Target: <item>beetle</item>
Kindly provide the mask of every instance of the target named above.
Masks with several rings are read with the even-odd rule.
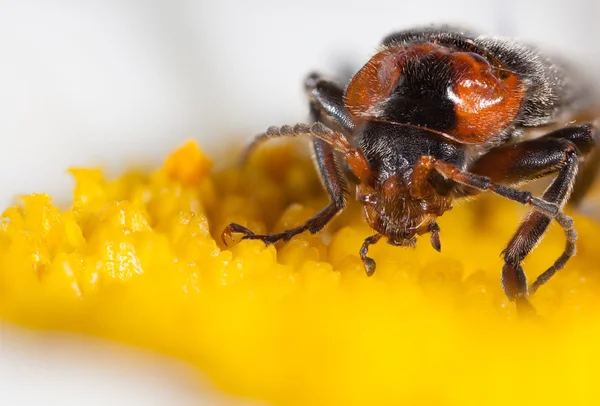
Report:
[[[307,136],[312,138],[316,165],[331,202],[303,225],[280,233],[258,235],[238,224],[232,223],[222,232],[223,243],[235,233],[242,233],[244,239],[256,239],[272,244],[306,231],[317,233],[346,206],[347,179],[356,183],[356,198],[361,202],[366,220],[375,233],[365,240],[359,252],[367,274],[373,275],[377,264],[368,255],[368,247],[383,238],[395,246],[415,246],[417,236],[429,234],[433,249],[441,250],[440,231],[436,219],[451,208],[453,202],[485,192],[491,192],[532,208],[502,252],[504,262],[501,278],[503,289],[509,299],[530,308],[527,298],[564,266],[575,253],[577,236],[572,219],[562,211],[571,196],[580,167],[596,148],[599,139],[598,122],[574,122],[587,108],[586,88],[577,84],[569,70],[535,48],[507,38],[477,35],[447,26],[434,26],[397,32],[384,38],[379,49],[344,88],[316,73],[309,75],[305,82],[313,124],[273,127],[256,137],[247,149],[245,157],[260,143],[270,138]],[[566,236],[566,247],[556,261],[529,286],[521,263],[541,239],[553,219],[561,226]],[[547,176],[554,178],[540,198],[516,187]],[[596,171],[589,169],[576,194],[583,197]],[[530,134],[545,131],[541,137]]]

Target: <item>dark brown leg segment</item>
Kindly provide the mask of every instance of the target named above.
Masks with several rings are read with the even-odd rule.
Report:
[[[552,266],[547,270],[532,284],[530,293],[528,293],[525,276],[521,263],[541,239],[551,221],[549,217],[538,211],[533,210],[527,216],[503,252],[505,263],[503,270],[503,286],[509,298],[524,297],[534,293],[539,287],[550,279],[558,270],[562,269],[570,257],[575,254],[575,243],[577,234],[573,227],[573,220],[565,215],[556,218],[564,229],[567,237],[565,250]],[[570,194],[578,170],[579,158],[575,149],[566,147],[563,151],[564,155],[562,166],[555,179],[542,196],[543,201],[554,203],[560,208],[564,206]]]
[[[375,244],[382,238],[382,234],[376,234],[366,238],[359,252],[360,253],[360,257],[364,265],[366,272],[367,276],[372,276],[374,273],[376,268],[376,264],[374,260],[368,256],[368,246]]]
[[[322,122],[332,128],[341,130],[349,136],[354,130],[354,122],[344,105],[343,93],[343,89],[333,82],[326,80],[316,73],[312,73],[305,79],[305,90],[310,100],[311,118],[316,122]]]
[[[246,228],[236,224],[230,224],[223,232],[223,242],[226,236],[230,237],[233,232],[244,234],[244,239],[258,239],[263,241],[267,244],[271,244],[281,240],[288,241],[294,236],[308,230],[312,233],[317,233],[340,212],[344,209],[346,202],[346,183],[337,164],[332,144],[335,144],[334,137],[338,137],[337,144],[344,143],[340,138],[341,134],[329,131],[319,123],[310,127],[303,125],[298,125],[294,127],[285,126],[279,129],[272,128],[260,137],[250,146],[249,150],[255,147],[257,143],[274,136],[294,136],[307,134],[314,136],[313,143],[315,164],[319,170],[321,180],[330,197],[331,203],[301,226],[290,229],[283,232],[264,235],[256,235]],[[343,91],[330,82],[325,81],[314,75],[310,75],[305,84],[311,100],[311,116],[316,123],[323,119],[331,122],[342,131],[351,130],[349,118],[343,114]],[[324,141],[323,136],[331,138]],[[346,140],[345,144],[349,146]]]
[[[488,177],[494,182],[510,185],[531,180],[559,172],[555,179],[541,198],[546,202],[553,203],[562,208],[568,200],[577,175],[580,161],[580,154],[591,154],[597,145],[597,129],[589,124],[576,126],[566,127],[540,138],[518,144],[496,148],[476,162],[470,170],[474,173]],[[509,298],[525,297],[532,294],[566,264],[569,258],[575,254],[575,241],[577,237],[570,218],[564,215],[556,218],[562,224],[567,236],[567,243],[563,253],[550,268],[540,275],[531,286],[528,293],[525,274],[521,266],[523,260],[539,242],[550,223],[551,218],[534,209],[527,216],[503,252],[505,263],[502,274],[503,286]]]
[[[272,244],[280,240],[288,241],[294,236],[308,230],[313,234],[319,232],[337,214],[344,209],[346,202],[346,184],[338,169],[332,147],[322,140],[316,139],[313,143],[315,154],[315,160],[320,172],[321,178],[324,185],[329,194],[331,201],[327,206],[314,216],[307,220],[305,224],[279,233],[274,233],[263,235],[257,235],[241,225],[233,223],[228,226],[223,232],[222,239],[226,244],[226,236],[230,238],[232,233],[240,233],[244,234],[243,239],[256,239],[264,241],[267,244]]]
[[[469,172],[487,177],[494,183],[510,186],[527,183],[555,173],[561,168],[564,155],[561,142],[570,141],[577,149],[581,156],[586,156],[598,148],[598,130],[590,124],[583,125],[566,127],[539,138],[515,144],[502,146],[493,149],[484,155],[469,168]],[[473,195],[479,193],[478,189],[470,188],[459,188],[456,197],[461,197]]]
[[[575,252],[575,243],[577,235],[573,227],[573,220],[561,211],[570,194],[578,170],[579,160],[579,153],[575,143],[565,137],[556,137],[551,134],[539,139],[499,148],[473,165],[473,170],[478,170],[478,174],[461,171],[457,168],[444,162],[434,160],[430,157],[423,157],[419,165],[434,168],[447,178],[451,179],[458,183],[480,191],[490,191],[512,200],[532,206],[534,210],[529,213],[504,251],[505,264],[502,274],[503,287],[509,299],[524,302],[529,295],[526,276],[520,264],[526,256],[540,240],[552,219],[556,220],[565,232],[567,243],[563,253],[548,270],[543,273],[532,285],[532,293],[560,269]],[[530,192],[517,190],[492,181],[511,183],[519,181],[535,179],[555,172],[559,172],[541,199],[532,196]]]

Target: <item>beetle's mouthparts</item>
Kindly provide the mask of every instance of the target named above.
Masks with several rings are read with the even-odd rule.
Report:
[[[388,244],[392,245],[393,246],[412,247],[416,246],[416,237],[411,237],[413,238],[405,239],[401,239],[403,240],[392,238],[388,238]]]

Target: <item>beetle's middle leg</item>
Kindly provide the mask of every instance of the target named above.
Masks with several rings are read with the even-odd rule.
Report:
[[[294,236],[308,230],[312,233],[317,233],[339,213],[343,210],[346,204],[346,183],[337,163],[333,147],[327,142],[318,138],[313,139],[314,160],[323,184],[330,197],[330,203],[318,213],[302,225],[282,232],[263,235],[257,235],[248,229],[237,224],[230,224],[224,231],[222,236],[225,243],[225,236],[230,237],[233,232],[242,233],[245,239],[258,239],[270,244],[281,240],[288,241]],[[318,75],[312,74],[307,78],[305,86],[310,98],[310,107],[311,119],[315,122],[325,122],[329,126],[349,134],[353,127],[351,119],[345,112],[343,101],[343,90],[333,83],[321,79]]]

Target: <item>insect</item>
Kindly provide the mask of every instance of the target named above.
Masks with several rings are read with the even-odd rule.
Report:
[[[310,74],[305,82],[313,124],[273,127],[256,137],[248,148],[248,154],[261,142],[271,138],[307,136],[312,138],[317,167],[331,202],[302,226],[279,233],[258,235],[238,224],[230,224],[223,232],[223,241],[240,232],[245,239],[257,239],[271,244],[306,231],[317,233],[346,206],[347,178],[356,184],[356,197],[362,204],[365,218],[375,233],[365,240],[359,252],[367,274],[372,276],[377,265],[368,255],[369,246],[384,238],[394,246],[414,246],[418,235],[429,234],[433,249],[441,250],[440,230],[435,220],[450,209],[453,202],[488,191],[532,208],[503,251],[502,286],[509,299],[530,306],[527,298],[564,266],[575,253],[577,236],[572,219],[562,211],[569,199],[580,167],[597,146],[599,135],[597,123],[587,122],[559,126],[576,118],[585,108],[583,87],[577,87],[566,69],[553,62],[534,48],[504,38],[474,35],[447,27],[431,27],[398,32],[384,38],[378,51],[352,78],[345,89],[317,74]],[[558,259],[529,286],[521,263],[542,237],[552,220],[561,225],[566,237],[566,247]],[[540,198],[515,187],[546,176],[554,176],[550,185]],[[582,181],[577,195],[583,195],[595,171],[586,171],[592,174]],[[544,136],[530,137],[533,130],[546,132]],[[351,173],[347,177],[340,163]]]

